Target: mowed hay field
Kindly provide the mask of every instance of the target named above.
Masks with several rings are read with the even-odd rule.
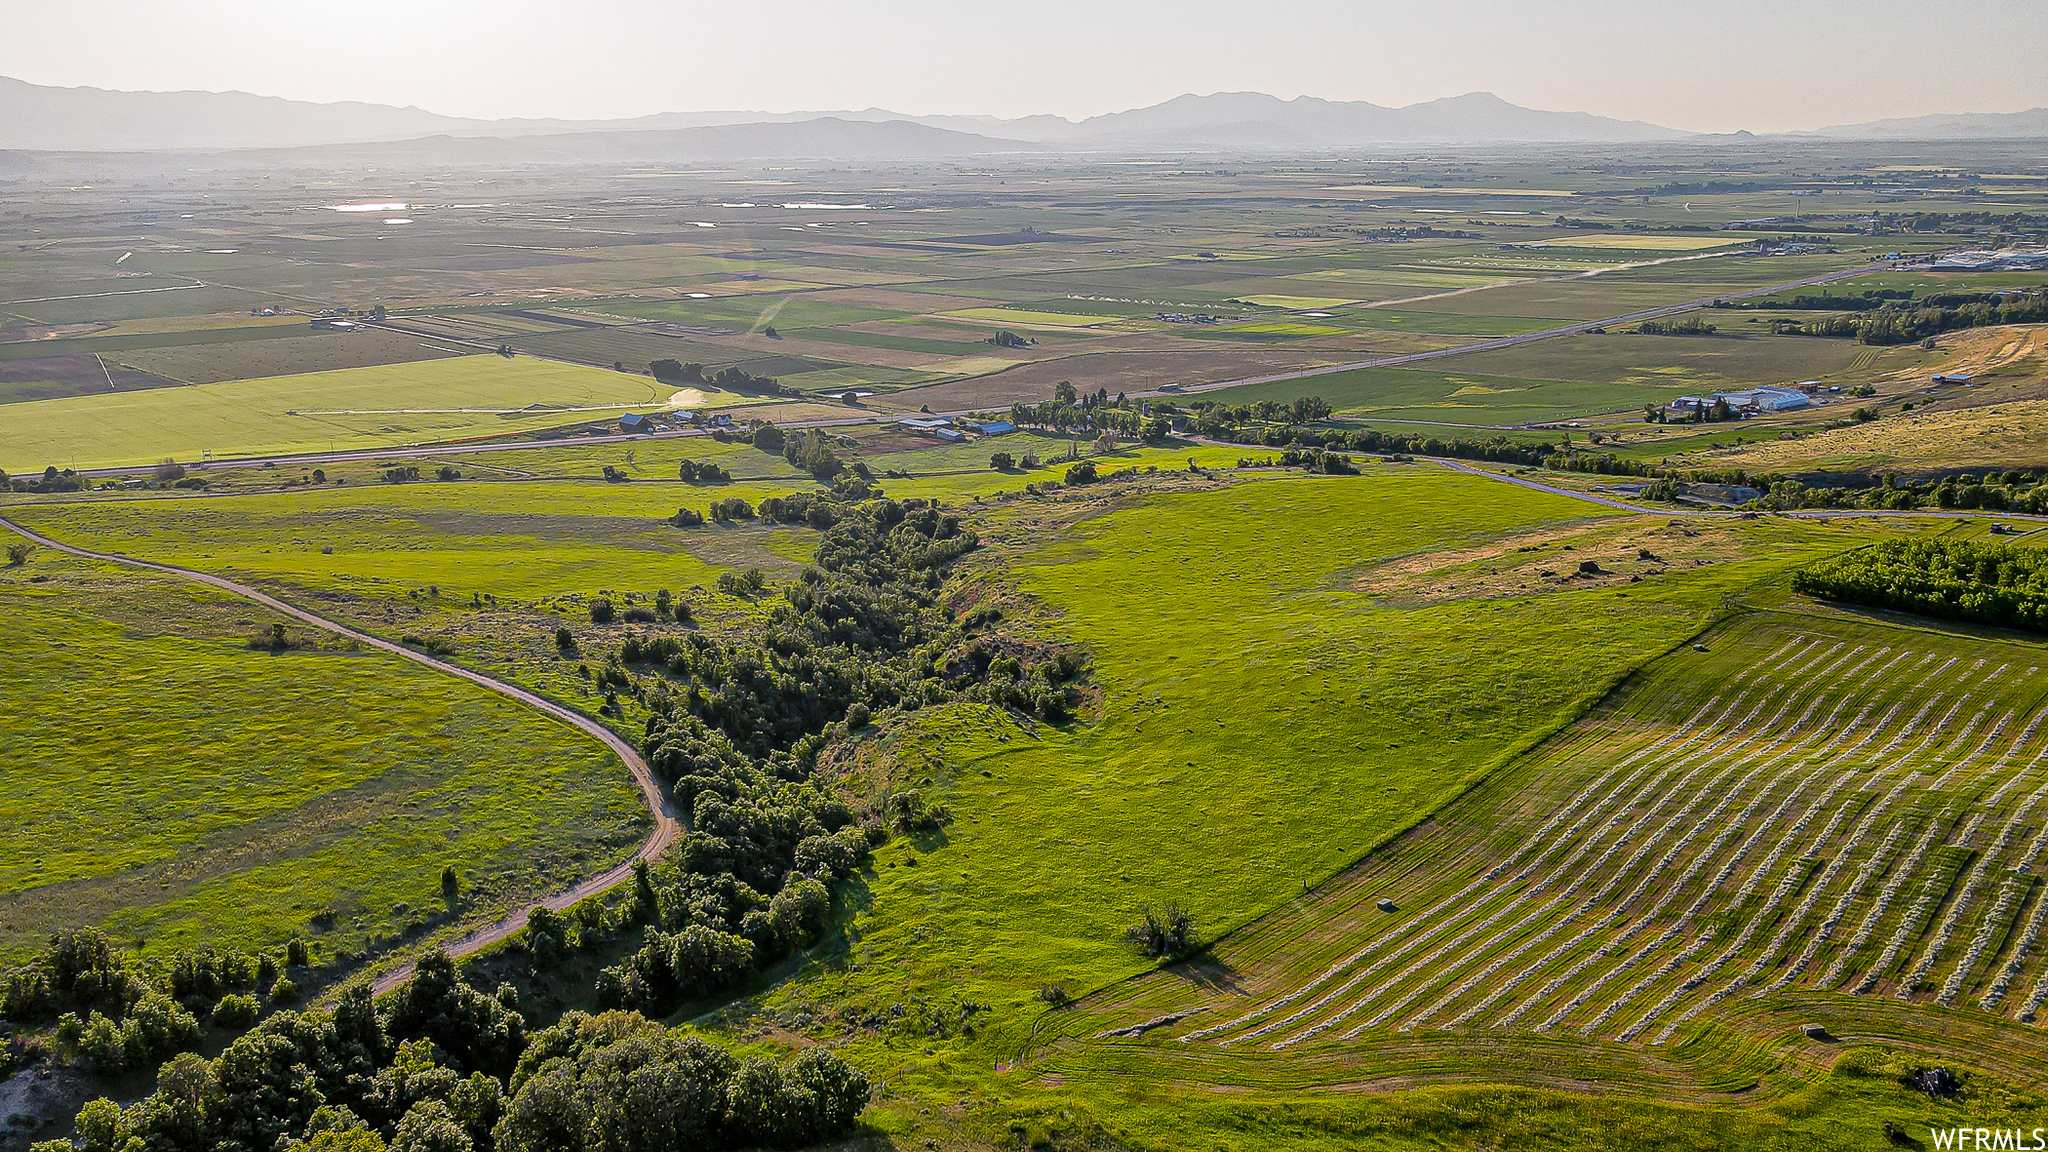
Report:
[[[616,863],[639,841],[648,819],[626,769],[595,740],[487,691],[390,655],[322,647],[275,653],[250,649],[247,640],[281,618],[257,606],[167,577],[143,576],[38,549],[25,565],[0,570],[0,622],[10,641],[0,668],[0,743],[7,747],[0,812],[0,954],[18,958],[61,928],[95,924],[127,946],[157,955],[196,945],[271,947],[303,934],[327,963],[434,929],[452,918],[441,889],[441,869],[452,864],[462,876],[461,915],[474,918]],[[325,635],[291,621],[286,634],[298,641]]]
[[[6,405],[0,437],[0,467],[12,472],[40,471],[46,465],[81,468],[152,463],[170,457],[189,462],[203,457],[396,446],[532,430],[662,406],[676,390],[642,376],[531,358],[481,355],[183,387],[69,397]],[[703,407],[738,398],[690,390],[687,403]]]
[[[1041,1038],[1046,1068],[1109,1060],[1229,1085],[1452,1081],[1467,1078],[1604,1086],[1672,1101],[1727,1102],[1796,1093],[1847,1042],[1881,1043],[1927,1062],[1951,1061],[2038,1091],[2048,1068],[2048,1037],[2037,1024],[2048,990],[2042,946],[2048,911],[2037,872],[2048,849],[2048,709],[2042,644],[1882,623],[1796,606],[1743,613],[1636,675],[1582,720],[1323,888],[1220,943],[1196,971],[1166,971],[1104,991]],[[1807,1023],[1822,1025],[1831,1040],[1801,1037]]]

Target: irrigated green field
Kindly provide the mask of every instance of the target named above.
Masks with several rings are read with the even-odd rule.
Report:
[[[596,742],[508,700],[395,657],[327,646],[275,653],[250,649],[247,640],[280,619],[265,609],[167,577],[143,576],[38,550],[25,565],[0,570],[0,615],[10,646],[0,666],[0,741],[8,749],[0,817],[11,831],[0,846],[0,954],[17,958],[58,929],[92,924],[153,956],[200,945],[271,947],[303,934],[327,963],[431,931],[453,919],[441,893],[441,868],[453,864],[464,877],[458,911],[473,918],[623,859],[643,834],[648,819],[626,769]],[[289,637],[319,641],[325,634],[290,623]]]
[[[1558,748],[1611,729],[1608,703],[1575,728],[1575,718],[1620,685],[1621,700],[1663,701],[1678,688],[1718,694],[1722,672],[1750,662],[1741,647],[1710,635],[1710,655],[1692,653],[1689,638],[1801,560],[1867,539],[1868,525],[1637,517],[1432,468],[1376,466],[1357,478],[1248,479],[1223,488],[1000,508],[983,516],[991,565],[1041,606],[1040,627],[1090,653],[1098,703],[1087,721],[1062,730],[947,709],[889,750],[906,777],[936,779],[959,817],[940,838],[888,846],[862,898],[847,964],[812,974],[770,998],[777,1012],[885,1009],[890,1001],[951,1005],[956,1000],[992,1005],[983,1040],[954,1039],[929,1061],[883,1037],[875,1059],[901,1063],[902,1114],[961,1092],[1002,1108],[1050,1114],[1064,1109],[1129,1140],[1184,1110],[1251,1108],[1244,1092],[1280,1113],[1313,1086],[1395,1085],[1473,1077],[1543,1085],[1573,1080],[1531,1064],[1389,1054],[1383,1071],[1371,1046],[1247,1056],[1241,1073],[1237,1045],[1163,1041],[1257,1009],[1435,905],[1407,888],[1392,894],[1404,910],[1390,919],[1358,901],[1378,884],[1352,878],[1419,840],[1432,848],[1387,867],[1417,883],[1441,867],[1444,893],[1494,864],[1445,836],[1471,834],[1490,846],[1532,843],[1532,830],[1560,806],[1524,775]],[[1630,860],[1649,832],[1700,800],[1680,834],[1727,797],[1737,812],[1756,798],[1732,786],[1747,779],[1776,806],[1788,784],[1745,761],[1716,791],[1706,786],[1739,755],[1716,760],[1643,820],[1585,892],[1542,913],[1560,919],[1617,874],[1632,885],[1647,873]],[[1144,904],[1171,900],[1194,912],[1216,960],[1132,980],[1147,967],[1119,938]],[[1426,1023],[1461,1016],[1492,987],[1445,997],[1520,938],[1444,971],[1435,987],[1418,987],[1429,967],[1380,973],[1392,1002],[1414,991],[1411,1015],[1446,1001]],[[1780,696],[1725,743],[1817,733],[1828,711]],[[1683,1083],[1661,1054],[1615,1053],[1595,1045],[1569,1057],[1572,1068],[1607,1076],[1642,1070],[1642,1085]],[[1550,925],[1535,914],[1556,892],[1496,920],[1475,941],[1510,927],[1532,933]],[[1578,915],[1522,955],[1534,959],[1574,938],[1609,912]],[[1081,995],[1082,1006],[1039,1018],[1038,989],[1054,983]],[[1204,1009],[1141,1040],[1097,1036],[1185,1010]],[[1302,934],[1254,952],[1269,924],[1302,920]],[[1562,953],[1522,992],[1525,998],[1592,947]],[[944,1069],[1018,1061],[1014,1071],[994,1079]],[[1590,820],[1597,858],[1625,829]],[[1474,904],[1445,940],[1501,909]],[[1122,1071],[1141,1070],[1155,1089],[1126,1095]],[[1506,796],[1513,819],[1470,807]],[[1560,890],[1580,877],[1558,865]]]
[[[509,359],[484,355],[172,388],[73,396],[6,405],[5,433],[0,435],[0,467],[12,472],[41,471],[44,466],[87,467],[148,464],[169,457],[189,461],[202,458],[404,445],[499,435],[611,418],[627,410],[654,410],[672,402],[700,408],[737,398],[659,385],[647,377],[524,357]]]
[[[1644,668],[1580,721],[1333,880],[1219,942],[1198,964],[1115,985],[1042,1023],[1026,1059],[1046,1075],[1100,1075],[1104,1068],[1231,1089],[1493,1080],[1586,1087],[1609,1085],[1671,1101],[1728,1104],[1801,1094],[1844,1044],[1882,1044],[1923,1062],[1951,1061],[2038,1090],[2048,1045],[2035,1020],[2048,994],[2040,943],[2048,909],[2040,883],[2048,746],[2041,644],[1902,626],[1791,606],[1745,613]],[[1904,1095],[1886,1103],[1902,1122],[1914,1107]]]

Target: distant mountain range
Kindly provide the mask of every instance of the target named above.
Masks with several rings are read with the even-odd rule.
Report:
[[[624,120],[468,119],[362,102],[314,103],[233,92],[135,92],[41,86],[0,77],[0,149],[75,152],[203,151],[340,147],[339,152],[398,157],[431,154],[490,161],[719,159],[788,156],[910,159],[1053,150],[1099,151],[1322,150],[1396,143],[1509,144],[1673,141],[1694,135],[1648,123],[1520,107],[1488,93],[1475,93],[1396,108],[1307,97],[1285,100],[1258,93],[1188,94],[1153,106],[1072,121],[1057,117],[910,116],[882,110],[782,113],[741,111],[661,114]],[[1848,139],[1945,139],[2048,138],[2048,109],[2021,113],[1944,115],[1839,126],[1801,135]]]

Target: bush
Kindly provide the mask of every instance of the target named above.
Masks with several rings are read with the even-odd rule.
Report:
[[[1079,486],[1089,484],[1097,480],[1098,476],[1096,465],[1093,461],[1083,461],[1070,466],[1067,470],[1064,477],[1064,483],[1070,486]]]
[[[714,502],[710,505],[709,512],[710,518],[721,523],[754,518],[754,509],[745,499],[738,497],[729,497]]]
[[[242,1031],[254,1025],[260,1013],[260,1006],[253,996],[231,993],[221,998],[215,1005],[211,1013],[211,1021],[215,1026],[232,1031]]]
[[[687,507],[682,507],[669,519],[669,523],[675,526],[684,528],[700,526],[706,522],[706,517],[701,513]]]
[[[1015,457],[1011,453],[1000,451],[992,454],[990,463],[993,470],[1008,472],[1015,469],[1016,465]]]
[[[721,574],[716,584],[720,590],[729,594],[739,596],[751,595],[762,591],[766,585],[766,578],[758,567],[750,567],[737,573],[728,571]]]
[[[554,634],[554,641],[559,651],[566,653],[574,651],[576,646],[574,635],[571,629],[565,625],[556,627]]]
[[[588,606],[589,617],[593,624],[603,625],[613,623],[616,613],[613,603],[609,599],[603,598],[592,599]]]
[[[279,1005],[293,1003],[298,997],[299,991],[296,983],[286,976],[279,976],[272,986],[269,995],[271,1002]]]
[[[1178,958],[1192,949],[1196,927],[1192,917],[1174,903],[1168,902],[1158,907],[1146,905],[1141,922],[1126,931],[1125,939],[1151,958]]]
[[[18,542],[9,544],[6,549],[6,553],[8,560],[8,566],[13,567],[24,565],[32,553],[32,549],[30,545]]]

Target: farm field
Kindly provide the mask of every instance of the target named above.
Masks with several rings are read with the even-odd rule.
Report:
[[[175,388],[69,397],[8,405],[6,431],[0,435],[0,466],[12,472],[39,470],[50,462],[69,467],[146,464],[161,460],[392,446],[530,431],[682,402],[702,408],[730,398],[722,394],[661,386],[646,377],[520,357],[464,356],[431,361]]]
[[[347,334],[281,335],[271,339],[154,347],[120,353],[117,358],[124,364],[190,383],[222,383],[261,377],[295,376],[356,368],[383,366],[474,354],[474,350],[427,341],[408,334],[371,329]]]
[[[1597,1080],[1619,1059],[1666,1098],[1707,1101],[1798,1090],[1800,1064],[1821,1052],[1796,1029],[1817,1022],[1832,1037],[1934,1054],[1967,1033],[1973,1066],[2020,1083],[2037,1083],[2047,1042],[2031,1023],[2048,995],[2037,938],[2043,778],[2041,645],[1869,622],[1789,607],[1746,612],[1651,665],[1578,723],[1310,896],[1221,941],[1206,963],[1230,980],[1198,983],[1170,974],[1107,989],[1040,1038],[1048,1071],[1102,1043],[1130,1049],[1127,1062],[1157,1059],[1216,1085],[1267,1083],[1282,1066],[1295,1083],[1381,1077],[1456,1079],[1476,1041],[1494,1075],[1516,1066],[1532,1081]],[[1150,1023],[1139,1037],[1109,1031]]]
[[[1037,1014],[1024,1007],[1044,982],[1083,989],[1172,988],[1181,996],[1210,985],[1199,969],[1127,985],[1140,964],[1116,939],[1143,904],[1172,899],[1195,914],[1207,939],[1260,923],[1270,908],[1287,908],[1452,796],[1546,737],[1630,673],[1712,622],[1724,602],[1808,557],[1855,544],[1865,529],[1823,524],[1732,523],[1665,546],[1665,519],[1611,515],[1586,505],[1421,466],[1379,465],[1352,479],[1279,478],[1068,507],[1025,504],[988,513],[991,562],[1045,607],[1044,628],[1088,648],[1101,698],[1091,722],[1068,733],[964,713],[932,718],[896,751],[911,772],[939,774],[959,819],[942,841],[885,849],[850,957],[865,975],[821,970],[772,998],[785,1008],[914,996],[992,1003],[1009,1026],[977,1051],[1008,1058]],[[1097,1011],[1088,999],[1085,1025],[1039,1020],[1037,1030],[1098,1031],[1141,1021],[1149,1002],[1130,1013]],[[1076,1082],[1059,1049],[1030,1046],[1022,1068]],[[1603,579],[1567,578],[1582,557],[1607,570]],[[1048,797],[1057,797],[1058,820],[1042,819]]]
[[[849,1064],[874,1088],[849,1147],[1139,1152],[1900,1147],[1879,1124],[2041,1123],[2048,1092],[2048,643],[1798,598],[1795,571],[1900,536],[2037,545],[2048,412],[2048,325],[1914,330],[1894,346],[1776,332],[1847,313],[1790,306],[1800,294],[2042,291],[2044,273],[1937,273],[1919,266],[1958,249],[2048,244],[2048,181],[2028,144],[1905,145],[1813,138],[1352,153],[1012,154],[910,161],[372,163],[248,172],[243,152],[162,162],[0,154],[25,208],[0,222],[0,516],[65,543],[212,574],[546,698],[640,749],[683,831],[643,873],[504,939],[460,934],[623,862],[654,823],[624,766],[569,727],[431,668],[349,646],[188,582],[31,549],[2,565],[0,968],[15,969],[63,927],[97,926],[148,981],[185,948],[317,949],[292,998],[253,986],[258,1019],[333,1000],[355,973],[394,983],[430,943],[455,942],[462,1029],[521,1016],[532,1040],[569,1010],[622,1008],[790,1070]],[[8,994],[0,1034],[0,1114],[46,1079],[135,1102],[163,1060],[126,1039],[118,1072],[101,1035]],[[1665,423],[1645,406],[1719,390],[1806,381],[1815,403],[1742,420]],[[410,992],[386,1003],[387,1052],[470,1071],[480,1050],[398,1024]],[[913,414],[1006,414],[1018,432],[949,444],[898,423]],[[727,415],[715,432],[625,437],[617,417],[671,406]],[[465,1112],[472,1149],[597,1151],[633,1140],[516,1140]],[[730,393],[654,382],[658,359],[745,373]],[[1942,515],[1830,511],[1823,504],[1936,502],[1935,473],[2014,471],[1941,487]],[[242,1031],[212,992],[187,998],[211,1058]],[[1610,317],[1678,305],[1715,333],[1653,336]],[[1368,457],[1359,429],[1491,443]],[[1934,1100],[1901,1079],[1937,1062],[1968,1074],[1959,1097]],[[1427,352],[1431,360],[1222,388],[1208,385]],[[399,1114],[382,1078],[359,1110],[394,1149]],[[9,1119],[0,1152],[64,1134],[79,1100],[50,1126]],[[307,1134],[301,1099],[245,1152]],[[1916,484],[1880,494],[1823,491],[1891,470]],[[385,319],[354,334],[311,334],[320,316]],[[298,646],[251,646],[277,623]],[[685,460],[731,476],[683,481]]]
[[[563,876],[596,870],[630,853],[647,821],[627,771],[596,742],[511,702],[397,658],[324,646],[277,653],[253,650],[246,642],[279,619],[268,610],[167,577],[143,576],[39,550],[25,565],[0,570],[0,618],[10,638],[10,659],[0,664],[8,783],[2,807],[10,833],[0,851],[0,952],[13,962],[58,928],[93,924],[148,957],[201,945],[273,948],[300,934],[331,964],[441,929],[451,918],[440,887],[441,868],[453,864],[462,876],[461,914],[471,917],[554,888]],[[288,623],[293,639],[317,640],[322,634]]]

